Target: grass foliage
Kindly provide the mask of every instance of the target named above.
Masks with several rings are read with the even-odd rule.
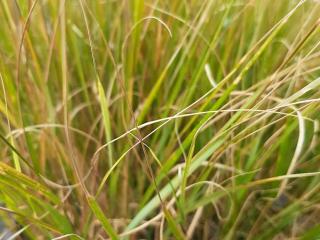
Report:
[[[320,239],[320,155],[319,132],[320,108],[320,2],[315,0],[188,0],[132,0],[128,1],[100,0],[1,0],[0,5],[0,138],[0,219],[12,235],[4,239],[283,239]]]

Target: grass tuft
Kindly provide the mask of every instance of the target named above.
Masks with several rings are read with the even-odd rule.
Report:
[[[255,0],[205,0],[201,1],[153,0],[111,1],[103,0],[45,1],[1,0],[0,5],[0,158],[0,239],[250,239],[298,239],[309,240],[320,239],[319,211],[320,193],[320,151],[319,132],[320,110],[320,2],[313,0],[285,0],[277,1]]]

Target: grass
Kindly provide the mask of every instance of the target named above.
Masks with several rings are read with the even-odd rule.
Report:
[[[11,237],[0,234],[0,239],[256,239],[320,239],[320,182],[320,152],[319,131],[320,109],[320,3],[314,0],[261,0],[147,1],[67,0],[55,1],[33,0],[2,0],[0,4],[0,77],[1,83],[0,106],[0,205],[0,219]]]

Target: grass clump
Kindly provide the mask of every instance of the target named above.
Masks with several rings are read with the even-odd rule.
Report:
[[[0,157],[0,218],[7,232],[5,239],[287,239],[320,239],[319,209],[320,149],[319,145],[320,95],[320,20],[320,5],[318,1],[300,0],[267,1],[263,0],[145,1],[98,1],[78,0],[42,1],[2,0],[0,4],[0,76],[1,84],[0,107]]]

